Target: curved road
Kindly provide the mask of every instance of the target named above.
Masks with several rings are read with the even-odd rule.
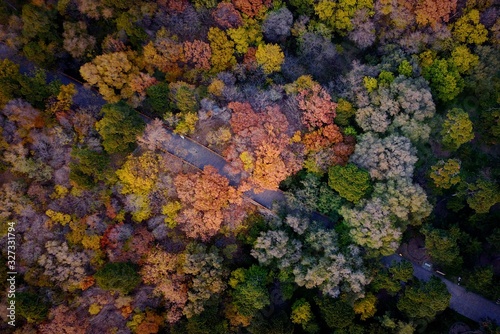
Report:
[[[500,324],[500,306],[476,294],[472,293],[439,275],[433,273],[413,263],[414,276],[423,280],[428,280],[434,275],[439,277],[446,285],[451,295],[450,308],[462,315],[476,321],[489,317]],[[240,176],[227,173],[226,167],[228,163],[225,159],[213,151],[189,138],[174,134],[171,129],[166,128],[170,135],[170,139],[164,143],[164,149],[174,155],[201,169],[208,165],[214,166],[220,174],[227,177],[232,185],[238,185]],[[74,83],[78,91],[74,98],[75,104],[83,106],[90,105],[103,106],[106,102],[92,90],[86,87],[80,82],[61,73],[52,73],[49,77],[58,79],[65,84]],[[265,208],[272,209],[273,202],[280,202],[284,200],[284,194],[280,191],[267,190],[255,195],[252,190],[244,194]],[[21,72],[33,71],[34,66],[19,56],[11,49],[0,43],[0,59],[7,58],[21,64]],[[387,265],[393,260],[399,261],[402,259],[397,255],[392,255],[381,260]],[[313,212],[313,219],[326,222],[325,217]]]

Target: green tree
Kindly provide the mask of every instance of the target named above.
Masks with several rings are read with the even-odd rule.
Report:
[[[458,183],[461,179],[459,174],[460,172],[461,162],[457,159],[448,159],[447,161],[441,160],[435,165],[434,164],[431,168],[430,178],[434,181],[434,185],[439,188],[448,189],[452,186]]]
[[[460,237],[460,231],[458,227],[454,226],[447,230],[433,228],[427,225],[422,231],[425,236],[425,246],[434,263],[443,268],[443,270],[450,271],[454,271],[460,268],[463,262],[462,258],[459,251],[458,241]]]
[[[110,262],[97,271],[94,275],[95,280],[98,286],[103,289],[113,291],[117,291],[126,295],[135,289],[141,283],[141,278],[136,269],[132,264],[123,262],[116,262],[114,263]]]
[[[168,83],[163,82],[149,87],[146,89],[147,97],[146,102],[157,115],[163,116],[165,112],[169,109],[170,105],[169,96],[170,91],[169,88]]]
[[[454,108],[449,110],[443,123],[441,134],[443,138],[442,141],[445,146],[450,149],[454,150],[458,149],[461,145],[471,141],[474,137],[473,129],[473,125],[469,117],[468,113],[459,108]]]
[[[433,91],[436,94],[437,98],[444,102],[453,100],[464,88],[464,82],[460,75],[457,67],[452,60],[440,59],[434,59],[430,65],[422,64],[423,69],[422,73],[424,78],[428,80]]]
[[[328,182],[329,186],[339,193],[340,196],[354,203],[356,203],[369,192],[371,187],[370,178],[370,174],[366,171],[359,168],[355,165],[350,163],[345,166],[346,167],[338,165],[330,167],[328,174],[329,178]]]
[[[74,147],[71,153],[71,156],[74,161],[70,163],[70,179],[82,187],[87,188],[91,188],[96,185],[99,181],[103,181],[107,179],[107,171],[109,163],[109,156],[104,152],[97,152],[87,148],[80,148]]]
[[[400,281],[407,282],[413,278],[413,266],[411,262],[406,260],[399,261],[401,262],[391,264],[391,268],[390,266],[389,271],[392,275],[392,279]]]
[[[100,121],[96,122],[95,127],[103,139],[103,148],[109,153],[128,152],[132,151],[135,145],[137,135],[142,133],[144,126],[144,122],[133,109],[123,102],[121,102],[114,104],[107,104],[102,107],[101,112],[104,116]]]
[[[30,323],[35,323],[40,322],[46,318],[48,314],[49,307],[39,294],[35,294],[28,292],[20,292],[16,294],[16,308],[19,314],[23,317]]]
[[[475,291],[479,293],[484,296],[490,296],[493,289],[493,277],[494,275],[492,267],[485,267],[481,268],[476,268],[472,274],[469,277],[466,282],[467,288],[471,290],[471,291]]]
[[[232,272],[229,284],[234,290],[230,293],[233,299],[233,303],[241,315],[248,317],[252,317],[256,312],[270,304],[269,294],[266,287],[268,280],[268,271],[262,267],[253,264],[249,269],[239,268]]]
[[[19,65],[15,63],[8,59],[4,59],[0,61],[0,108],[4,109],[3,108],[7,102],[15,97],[19,93],[20,86],[19,82],[21,78],[21,74],[19,72]]]
[[[468,184],[468,191],[469,197],[467,197],[467,202],[472,209],[476,211],[476,213],[488,213],[491,207],[500,201],[500,188],[496,183],[480,179],[474,183]]]
[[[55,55],[60,45],[61,39],[58,33],[57,18],[57,11],[54,9],[48,9],[50,6],[39,6],[32,4],[27,4],[22,7],[21,19],[23,20],[22,37],[24,44],[23,51],[25,56],[39,65],[44,66],[52,66],[55,60]]]
[[[322,317],[328,326],[331,328],[339,329],[347,327],[352,324],[355,317],[355,313],[352,307],[344,302],[340,300],[336,300],[329,298],[315,298],[315,302],[319,307]]]
[[[397,305],[398,309],[404,313],[410,318],[415,319],[425,319],[432,320],[438,312],[444,311],[449,305],[451,296],[447,289],[445,284],[438,277],[433,277],[427,282],[425,282],[418,280],[412,285],[407,285],[404,292],[403,296],[398,300]]]
[[[303,298],[295,301],[292,307],[291,319],[293,323],[301,325],[305,329],[308,323],[312,320],[314,316],[311,309],[311,305]]]

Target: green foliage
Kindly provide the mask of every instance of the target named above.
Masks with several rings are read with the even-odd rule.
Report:
[[[349,119],[353,116],[354,116],[356,112],[351,103],[344,99],[340,98],[337,102],[336,114],[335,123],[343,126],[347,126],[349,123]]]
[[[15,297],[16,305],[16,309],[18,313],[30,323],[37,323],[42,321],[46,319],[48,314],[49,307],[40,295],[27,292],[17,292]]]
[[[353,323],[355,316],[354,310],[351,306],[340,300],[336,300],[328,298],[315,298],[315,301],[319,308],[323,319],[329,327],[335,329],[339,329],[344,328],[349,326]]]
[[[436,59],[428,66],[422,63],[423,69],[423,77],[428,80],[432,89],[435,93],[438,99],[445,102],[453,100],[463,90],[464,84],[457,67],[453,61],[444,59]]]
[[[45,71],[41,69],[37,69],[36,71],[27,75],[22,75],[19,82],[21,86],[20,90],[20,94],[24,99],[37,108],[43,109],[48,98],[52,96],[56,96],[59,92],[61,84],[58,80],[48,82],[47,75]]]
[[[268,274],[267,270],[262,267],[253,264],[249,269],[239,268],[231,273],[229,284],[234,290],[231,293],[233,299],[233,303],[241,315],[249,317],[253,316],[256,312],[270,304],[269,294],[266,287]]]
[[[87,148],[80,148],[74,147],[71,153],[71,157],[75,161],[70,163],[70,180],[71,180],[80,186],[86,188],[92,188],[100,181],[105,181],[108,175],[107,171],[110,160],[108,155],[104,152],[97,152]]]
[[[460,160],[456,159],[448,159],[447,161],[441,160],[435,165],[432,166],[430,176],[433,181],[435,186],[439,188],[448,189],[452,186],[456,184],[461,181],[460,174],[460,170],[461,164]]]
[[[311,305],[303,298],[296,300],[292,306],[292,312],[290,317],[293,323],[301,325],[304,328],[306,328],[308,322],[312,320],[314,316],[311,310]]]
[[[391,276],[387,270],[380,270],[375,276],[370,286],[374,292],[378,292],[382,290],[386,290],[389,295],[394,296],[401,290],[401,285],[400,281],[396,280]]]
[[[55,60],[54,54],[57,52],[60,40],[57,30],[58,29],[56,16],[58,12],[54,9],[48,9],[48,6],[37,6],[33,4],[27,4],[22,7],[21,19],[23,21],[22,36],[24,44],[23,51],[26,57],[40,65],[45,66],[52,66]]]
[[[491,296],[491,292],[494,290],[493,285],[493,277],[494,275],[492,267],[483,267],[481,268],[476,268],[472,274],[468,278],[466,282],[467,289],[478,293],[484,296]]]
[[[448,291],[445,284],[438,277],[432,277],[428,282],[424,282],[417,280],[413,285],[409,285],[405,288],[404,295],[399,300],[397,304],[398,309],[404,313],[410,318],[414,319],[418,319],[422,318],[431,320],[435,317],[437,313],[443,311],[448,307],[451,296]]]
[[[8,101],[12,99],[18,94],[19,94],[21,75],[19,71],[19,65],[15,63],[8,59],[0,60],[0,108],[2,108]]]
[[[376,78],[370,77],[365,76],[363,79],[363,83],[368,92],[372,92],[377,89],[378,85],[378,82]]]
[[[97,271],[94,275],[96,283],[102,289],[113,291],[117,291],[125,295],[128,294],[136,288],[141,283],[141,277],[134,266],[130,263],[118,262],[115,263],[109,262],[102,268]]]
[[[104,116],[100,121],[96,122],[95,126],[103,140],[103,147],[110,154],[115,153],[128,152],[132,151],[135,146],[136,138],[143,130],[144,122],[133,109],[123,102],[121,102],[114,104],[107,104],[102,107],[101,112]]]
[[[398,73],[407,77],[411,77],[413,73],[413,68],[409,61],[405,59],[399,64],[398,69]]]
[[[467,202],[472,209],[476,211],[476,213],[488,213],[491,207],[500,201],[500,187],[496,183],[480,179],[474,183],[468,184],[468,191],[469,197],[467,197]]]
[[[338,192],[340,196],[354,203],[356,203],[369,192],[371,187],[370,176],[368,172],[357,167],[357,166],[349,162],[345,167],[337,165],[330,167],[328,174],[329,179],[328,183],[331,188]]]
[[[406,260],[402,260],[402,261],[396,263],[392,263],[389,269],[389,271],[392,275],[393,279],[398,281],[407,282],[413,278],[413,267],[412,263]]]
[[[461,255],[460,257],[458,242],[460,236],[460,232],[459,228],[455,226],[447,230],[438,229],[427,226],[422,231],[425,236],[425,245],[428,252],[431,257],[433,262],[447,271],[455,271],[459,269],[463,262]]]
[[[471,141],[474,137],[473,129],[473,125],[469,117],[468,113],[458,108],[454,108],[449,110],[443,123],[442,128],[441,134],[443,138],[442,141],[444,145],[448,148],[452,150],[458,149],[461,145]]]
[[[479,61],[479,57],[476,55],[471,53],[468,47],[463,45],[459,45],[453,50],[451,56],[451,60],[457,68],[460,73],[463,74],[470,72],[474,67],[478,65]]]
[[[393,73],[388,71],[381,71],[380,75],[379,73],[378,81],[381,86],[387,86],[391,84],[393,82],[395,78]]]
[[[170,90],[169,89],[168,83],[163,82],[158,84],[148,87],[146,91],[147,95],[147,99],[146,102],[151,108],[155,113],[161,116],[170,108],[169,95]]]
[[[332,29],[343,36],[354,28],[352,20],[356,12],[362,9],[368,10],[369,12],[373,10],[373,0],[361,0],[357,1],[347,0],[332,1],[324,0],[314,5],[314,9],[320,20],[326,23]]]

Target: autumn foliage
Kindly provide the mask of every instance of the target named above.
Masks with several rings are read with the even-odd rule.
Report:
[[[217,170],[211,166],[206,166],[202,172],[195,174],[178,174],[174,180],[178,195],[183,207],[177,218],[177,222],[189,238],[198,238],[205,241],[209,239],[220,231],[222,225],[229,223],[227,219],[232,210],[237,210],[242,203],[241,194],[234,188],[229,185],[229,180],[218,174]],[[234,224],[238,222],[230,222]]]
[[[231,144],[224,152],[225,156],[236,170],[245,172],[249,177],[250,182],[258,188],[277,189],[280,182],[287,177],[300,169],[300,156],[296,156],[291,150],[289,134],[287,134],[288,122],[277,106],[267,107],[264,112],[256,113],[249,103],[232,102],[227,106],[234,111],[231,120],[231,129],[235,135],[232,137]]]

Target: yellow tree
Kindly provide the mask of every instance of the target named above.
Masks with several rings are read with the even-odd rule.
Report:
[[[263,69],[266,74],[269,74],[273,72],[277,72],[281,70],[281,66],[284,60],[284,54],[279,46],[275,44],[260,44],[258,47],[255,55],[258,65],[262,66]]]
[[[210,43],[210,47],[212,52],[210,61],[212,65],[212,71],[216,73],[223,71],[230,68],[236,64],[236,59],[233,54],[235,43],[228,38],[225,32],[218,28],[214,27],[209,29],[208,35],[208,39]]]
[[[85,81],[98,87],[99,91],[106,101],[114,104],[122,99],[129,99],[134,93],[130,85],[132,79],[139,73],[139,67],[135,64],[136,54],[130,51],[128,52],[120,51],[101,55],[96,57],[90,62],[83,65],[80,69],[80,73]]]

